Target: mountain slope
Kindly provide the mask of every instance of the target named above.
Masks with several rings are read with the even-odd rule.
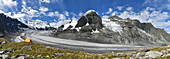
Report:
[[[4,15],[5,14],[0,14],[0,33],[1,33],[7,38],[9,38],[13,37],[13,36],[18,34],[18,32],[21,32],[27,29],[29,29],[29,27],[16,19],[13,19]]]
[[[136,20],[128,19],[130,18],[124,19],[120,18],[117,16],[111,16],[107,19],[103,19],[103,21],[100,16],[93,10],[89,10],[76,22],[74,20],[74,23],[77,23],[77,24],[73,26],[68,24],[73,23],[71,22],[65,25],[67,25],[67,27],[64,25],[59,27],[55,33],[54,34],[55,38],[56,37],[67,39],[79,40],[92,42],[105,43],[120,44],[124,44],[141,45],[150,45],[155,44],[153,45],[160,44],[164,44],[168,42],[166,41],[170,39],[168,34],[162,29],[156,28],[150,23],[141,23],[140,21]]]

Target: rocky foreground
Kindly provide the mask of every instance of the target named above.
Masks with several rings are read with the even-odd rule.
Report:
[[[160,59],[166,59],[170,58],[170,46],[166,46],[150,49],[143,48],[137,51],[122,52],[114,53],[116,52],[108,53],[101,54],[93,53],[89,53],[77,51],[73,51],[61,49],[51,47],[42,45],[40,44],[34,43],[18,42],[19,43],[15,42],[10,42],[6,41],[6,39],[1,38],[0,41],[0,58],[5,59],[33,59],[31,58],[40,59],[49,59],[53,58],[66,59],[82,59],[80,58],[87,59],[139,59],[137,58],[142,59],[149,59],[153,58]]]

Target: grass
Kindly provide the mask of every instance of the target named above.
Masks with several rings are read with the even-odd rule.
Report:
[[[2,47],[1,49],[0,47],[0,50],[5,49],[10,49],[8,48],[12,49],[13,52],[7,55],[11,56],[9,57],[15,56],[21,54],[30,55],[32,59],[32,56],[35,56],[35,59],[43,59],[41,58],[45,59],[43,58],[48,59],[103,59],[107,58],[111,59],[115,57],[124,57],[126,59],[130,59],[130,56],[132,55],[125,55],[126,52],[127,53],[136,52],[136,53],[141,51],[137,51],[121,52],[124,53],[124,55],[118,55],[115,53],[108,53],[102,54],[92,53],[88,53],[80,51],[73,51],[62,49],[50,47],[48,48],[45,47],[48,47],[40,44],[34,43],[18,42],[19,43],[15,42],[8,42],[7,44],[3,44]],[[152,51],[159,51],[163,50],[168,49],[170,48],[169,46],[163,46],[165,47],[161,47],[150,49]],[[22,50],[23,46],[32,46],[32,49],[31,50],[27,49],[23,49]],[[166,57],[159,57],[156,59],[163,59],[161,58],[165,59],[170,57],[170,56]],[[6,41],[6,39],[1,38],[0,41]],[[55,55],[55,53],[62,54],[60,55]],[[41,57],[36,57],[39,55],[41,55]],[[47,57],[48,56],[50,57]]]

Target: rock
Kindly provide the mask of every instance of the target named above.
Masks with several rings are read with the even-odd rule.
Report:
[[[134,54],[130,57],[132,58],[136,58],[136,54]]]
[[[76,27],[82,27],[86,25],[88,22],[89,25],[94,24],[94,27],[98,29],[102,29],[103,25],[102,24],[102,20],[100,16],[93,10],[90,10],[86,12],[78,21],[76,25]]]
[[[162,53],[167,53],[169,52],[165,50],[161,50]]]
[[[23,56],[21,56],[16,59],[25,59],[25,57]]]
[[[13,57],[10,57],[10,59],[16,59],[15,56],[11,56]]]
[[[13,50],[11,48],[7,48],[9,49],[1,50],[0,53],[1,54],[9,53]]]
[[[35,58],[35,56],[32,56],[32,58]]]
[[[124,53],[127,55],[132,55],[132,53]]]
[[[45,56],[48,58],[50,56]]]
[[[30,49],[31,51],[32,47],[33,46],[25,46],[21,49]]]
[[[146,52],[150,51],[150,50],[146,48],[142,48],[137,51]]]
[[[124,55],[124,53],[117,53],[117,55]]]
[[[170,49],[167,49],[167,53],[170,53]]]
[[[150,51],[146,53],[146,56],[148,56],[152,58],[156,58],[164,54],[158,51]]]
[[[114,57],[116,58],[111,58],[114,59],[126,59],[123,57]]]
[[[138,57],[142,57],[146,54],[144,53],[141,52],[137,53],[135,57],[138,58]]]
[[[54,53],[54,55],[64,55],[64,53]]]
[[[105,59],[109,59],[107,56]]]
[[[8,42],[4,41],[0,44],[6,44]]]
[[[86,25],[87,21],[88,20],[84,17],[86,16],[82,16],[78,21],[77,25],[75,26],[77,27],[81,27],[85,25]]]
[[[2,45],[0,45],[0,48],[2,48]]]
[[[4,54],[6,52],[2,50],[1,52],[0,50],[0,54]]]
[[[8,48],[3,51],[10,52],[13,50],[11,48]]]
[[[23,59],[27,59],[31,56],[27,55],[17,55],[16,58],[17,58],[20,59],[18,58]]]
[[[147,56],[143,56],[145,57],[140,57],[137,59],[152,59]]]
[[[41,57],[41,55],[36,56],[39,57]]]
[[[4,55],[0,55],[1,58],[2,56],[2,59],[6,59],[9,58],[9,55],[2,54]]]
[[[46,46],[46,48],[50,48],[50,46]]]
[[[167,57],[167,55],[165,54],[161,57]]]

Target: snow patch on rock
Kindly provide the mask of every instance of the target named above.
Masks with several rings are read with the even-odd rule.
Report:
[[[84,15],[85,17],[88,13],[89,14],[93,12],[96,12],[98,14],[96,15],[100,15],[94,10],[88,10]]]
[[[120,24],[119,24],[115,22],[109,20],[111,19],[103,19],[102,21],[102,25],[103,24],[105,28],[109,29],[115,32],[122,32],[122,28]]]
[[[96,28],[95,32],[94,30],[92,30],[92,34],[95,33],[100,33]]]
[[[69,23],[65,24],[63,30],[67,29],[69,26],[74,26],[70,29],[74,29],[77,23],[77,20],[72,20],[71,23]]]

